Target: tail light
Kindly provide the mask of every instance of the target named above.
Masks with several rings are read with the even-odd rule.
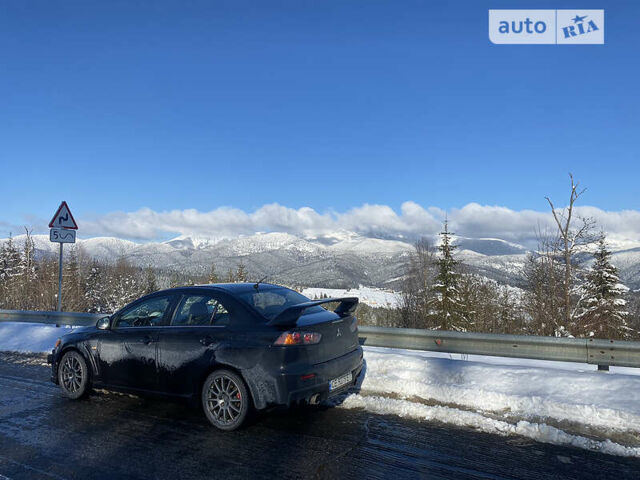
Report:
[[[319,343],[322,337],[320,333],[312,332],[307,332],[289,331],[281,334],[278,338],[273,344],[277,346],[302,345],[311,345]]]

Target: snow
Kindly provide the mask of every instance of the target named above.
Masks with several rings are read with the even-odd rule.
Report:
[[[614,455],[639,457],[640,453],[640,448],[623,446],[610,440],[598,440],[581,436],[569,434],[558,428],[545,424],[539,424],[526,421],[519,421],[515,423],[489,418],[478,412],[467,411],[443,406],[430,406],[418,403],[390,398],[378,397],[348,396],[342,404],[342,408],[362,408],[377,414],[394,414],[399,416],[439,422],[472,428],[487,433],[502,435],[520,435],[537,441],[559,445],[566,445]]]
[[[360,380],[360,389],[337,402],[338,408],[363,409],[377,414],[396,415],[423,421],[435,421],[501,435],[520,435],[540,442],[572,446],[614,455],[640,457],[640,369],[612,367],[609,373],[597,372],[594,365],[521,359],[452,354],[372,347],[365,347],[366,373]],[[74,330],[68,327],[21,323],[0,322],[0,351],[49,352],[59,336]]]
[[[475,356],[469,356],[467,360],[455,360],[466,357],[436,353],[369,347],[365,347],[366,373],[359,392],[347,396],[340,408],[362,408],[380,414],[391,414],[423,420],[433,420],[503,435],[521,435],[537,441],[561,445],[569,445],[610,454],[640,457],[640,373],[632,369],[614,369],[608,374],[595,372],[595,366],[555,362]]]
[[[74,329],[68,326],[55,327],[55,325],[46,325],[31,323],[5,322],[0,322],[0,351],[33,352],[50,352],[53,348],[57,339],[63,335],[72,332]]]
[[[371,287],[366,287],[361,285],[356,289],[340,289],[318,288],[305,288],[301,293],[311,299],[318,299],[325,295],[329,297],[348,297],[356,296],[363,303],[373,307],[399,308],[400,296],[398,292]]]
[[[358,236],[343,240],[326,247],[327,250],[343,254],[352,252],[356,252],[358,255],[371,256],[392,256],[411,253],[414,249],[412,245],[405,242],[394,240],[385,240]]]

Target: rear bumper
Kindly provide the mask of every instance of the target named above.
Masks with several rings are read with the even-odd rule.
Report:
[[[311,366],[305,371],[286,372],[279,375],[277,382],[277,404],[289,406],[301,403],[310,403],[310,399],[317,394],[317,401],[323,401],[332,396],[342,393],[355,385],[363,367],[363,357],[362,350],[359,346],[357,349],[343,356],[324,363]],[[352,381],[330,392],[329,382],[348,373],[352,373]],[[314,378],[303,379],[302,376],[312,374]]]

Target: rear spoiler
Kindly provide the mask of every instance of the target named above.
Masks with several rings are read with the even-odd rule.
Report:
[[[301,303],[290,307],[286,309],[267,324],[274,326],[293,326],[306,309],[328,303],[336,302],[340,302],[339,306],[333,311],[340,316],[345,316],[353,314],[357,307],[359,300],[357,297],[346,297],[342,298],[329,298]]]

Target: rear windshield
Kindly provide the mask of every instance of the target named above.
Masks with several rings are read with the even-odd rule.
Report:
[[[272,320],[289,307],[302,303],[311,301],[310,299],[290,289],[280,287],[266,289],[260,288],[256,291],[243,293],[238,296],[240,300],[248,304],[269,320]],[[305,310],[304,314],[320,312],[323,311],[322,307],[316,306]]]

